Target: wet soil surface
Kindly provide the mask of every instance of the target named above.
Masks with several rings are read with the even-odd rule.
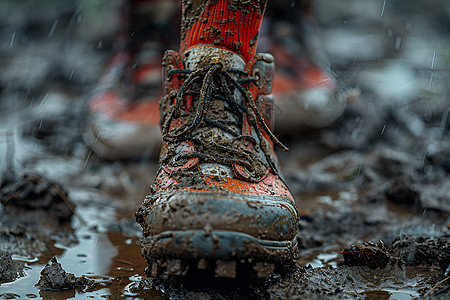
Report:
[[[105,161],[97,157],[83,144],[80,134],[85,113],[86,96],[91,92],[110,53],[113,30],[110,1],[61,1],[57,6],[51,1],[5,1],[0,4],[1,20],[0,42],[2,71],[0,75],[0,178],[1,182],[0,229],[0,299],[133,298],[157,299],[320,298],[410,299],[432,295],[444,299],[450,297],[450,179],[449,90],[450,82],[449,25],[442,5],[411,0],[406,8],[401,1],[350,1],[345,5],[332,1],[321,0],[316,3],[325,45],[334,69],[345,85],[358,87],[361,91],[360,99],[347,107],[343,115],[329,127],[307,131],[298,129],[278,134],[292,151],[279,154],[285,177],[295,196],[301,217],[298,233],[300,260],[269,279],[257,280],[238,273],[236,279],[216,279],[210,274],[191,274],[187,278],[152,279],[144,276],[145,261],[140,255],[140,229],[132,217],[147,192],[156,170],[156,162],[150,158],[128,161]],[[277,111],[277,118],[283,118],[283,111]]]

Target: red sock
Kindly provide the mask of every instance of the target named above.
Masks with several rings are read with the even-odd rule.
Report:
[[[183,52],[190,47],[198,45],[212,45],[225,48],[233,51],[240,55],[247,61],[255,54],[260,26],[264,13],[266,4],[266,0],[252,0],[245,4],[241,4],[240,1],[220,0],[213,0],[193,7],[192,1],[183,1],[183,18],[182,23],[180,52]]]

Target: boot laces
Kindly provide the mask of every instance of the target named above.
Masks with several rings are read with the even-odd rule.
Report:
[[[175,100],[162,126],[162,134],[163,140],[169,143],[179,143],[183,141],[191,141],[195,146],[196,152],[186,152],[178,153],[173,156],[172,163],[180,165],[189,158],[197,157],[204,162],[220,163],[226,165],[238,164],[244,166],[253,176],[261,177],[269,167],[278,175],[278,170],[272,158],[269,144],[260,129],[264,131],[272,142],[287,152],[288,148],[279,141],[267,126],[257,107],[251,92],[243,87],[241,83],[256,82],[258,78],[248,76],[248,72],[231,68],[224,68],[222,64],[214,64],[196,70],[174,69],[169,71],[167,75],[183,74],[188,75],[177,94],[172,96],[171,100]],[[188,124],[169,130],[172,119],[184,112],[184,98],[190,95],[198,97],[194,119]],[[234,120],[224,120],[207,118],[207,112],[213,100],[219,100],[225,102],[225,108],[235,116]],[[194,131],[203,127],[217,127],[232,137],[223,139],[219,142],[201,139],[195,136]],[[259,142],[253,136],[242,134],[242,113],[246,113],[248,123],[257,135]],[[256,151],[262,150],[265,158],[265,163],[256,154],[251,151],[238,149],[239,144],[247,145],[250,141]],[[242,95],[242,103],[236,102],[234,94],[235,89]]]

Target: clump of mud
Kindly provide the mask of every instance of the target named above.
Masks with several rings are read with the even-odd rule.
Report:
[[[0,194],[0,199],[6,212],[9,214],[13,214],[18,210],[42,210],[51,215],[57,218],[59,222],[68,220],[73,214],[74,206],[69,200],[67,194],[61,185],[50,181],[41,176],[37,175],[26,174],[19,178],[7,181],[2,187]]]
[[[60,185],[47,179],[43,176],[26,174],[22,176],[17,176],[12,172],[3,182],[0,186],[0,251],[6,251],[13,254],[29,257],[38,257],[44,252],[50,250],[55,241],[65,245],[70,245],[76,243],[77,239],[69,223],[73,214],[75,207],[69,199],[65,189]]]
[[[381,268],[386,267],[389,263],[393,264],[397,263],[399,266],[403,266],[405,263],[401,260],[390,255],[387,249],[381,240],[376,244],[370,241],[368,242],[358,243],[344,248],[342,252],[344,260],[340,265],[355,266],[367,266],[372,269]]]
[[[390,253],[398,257],[400,257],[406,262],[408,266],[439,266],[443,272],[446,272],[449,267],[450,261],[450,236],[444,236],[437,238],[433,238],[403,234],[397,237],[392,243],[390,249]]]
[[[69,273],[68,274],[54,256],[51,261],[47,264],[41,272],[39,282],[34,286],[36,286],[43,290],[52,290],[56,291],[67,290],[71,289],[82,288],[92,284],[92,281],[86,278],[81,277],[77,277],[73,274]]]
[[[21,264],[13,260],[10,253],[2,251],[0,251],[0,283],[8,282],[16,280],[17,278],[26,275],[23,271],[23,264]]]
[[[361,297],[362,293],[367,290],[369,286],[376,289],[381,289],[386,286],[395,287],[397,282],[407,285],[409,279],[405,276],[405,272],[396,265],[389,265],[384,268],[371,269],[369,266],[340,266],[336,268],[328,267],[313,268],[309,266],[302,268],[298,268],[290,275],[277,280],[268,286],[266,290],[269,299],[281,299],[326,298],[333,296],[333,298],[350,298]]]

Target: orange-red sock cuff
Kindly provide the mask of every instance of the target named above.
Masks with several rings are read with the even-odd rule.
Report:
[[[185,19],[183,23],[181,42],[181,52],[190,47],[197,45],[213,45],[229,49],[240,55],[248,61],[255,53],[259,31],[265,8],[265,0],[255,0],[249,1],[243,4],[239,1],[221,0],[209,1],[201,8],[200,6],[198,15],[193,15],[188,21],[185,10],[182,12]],[[188,9],[183,5],[183,10]]]

